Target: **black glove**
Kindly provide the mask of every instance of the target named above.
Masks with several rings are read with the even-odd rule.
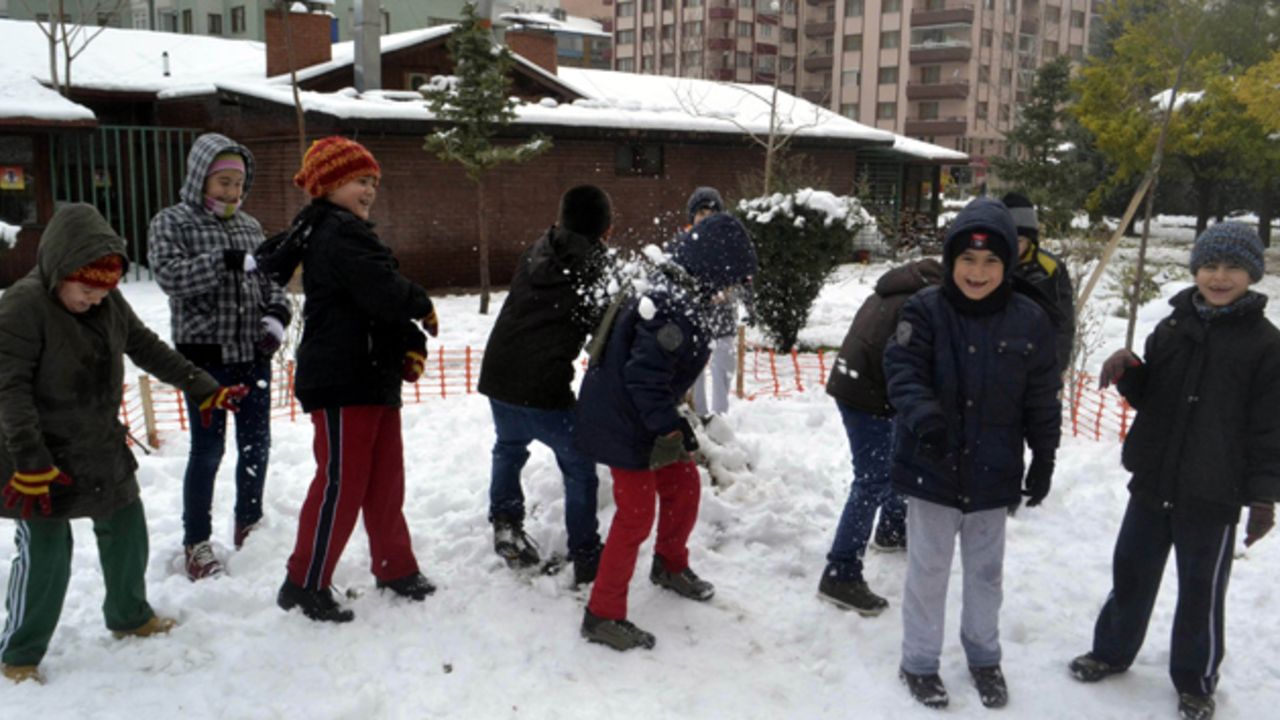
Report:
[[[697,451],[699,447],[695,433],[687,419],[681,417],[679,421],[679,429],[681,436],[683,447],[687,452],[691,453]]]
[[[1034,454],[1025,477],[1023,494],[1028,496],[1027,507],[1037,507],[1050,492],[1052,477],[1056,461],[1051,457],[1047,458]]]
[[[922,456],[934,461],[939,461],[945,456],[947,441],[947,434],[945,421],[940,416],[930,416],[922,422],[917,433],[917,452]]]

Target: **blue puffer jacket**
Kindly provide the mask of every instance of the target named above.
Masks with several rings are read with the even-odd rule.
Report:
[[[581,387],[576,408],[575,443],[586,456],[612,467],[639,470],[649,468],[649,458],[656,438],[680,428],[677,407],[707,362],[712,335],[707,328],[708,299],[714,294],[757,273],[756,255],[746,230],[735,218],[721,213],[699,224],[696,232],[673,243],[670,255],[676,267],[669,267],[650,278],[651,287],[644,295],[625,300],[612,323],[603,355],[588,370]]]
[[[895,426],[893,483],[900,492],[971,513],[1009,505],[1020,499],[1025,441],[1034,454],[1052,460],[1060,440],[1061,406],[1057,396],[1060,386],[1055,354],[1054,327],[1037,302],[1013,292],[1004,307],[982,314],[963,314],[942,289],[934,287],[919,292],[905,304],[898,330],[885,351],[884,364],[890,402],[897,412]],[[1008,257],[1016,257],[1016,237],[1003,206],[988,201],[963,210],[948,234],[947,244],[965,231],[982,227],[1006,239],[1012,248]],[[940,458],[919,451],[918,435],[940,419],[946,426],[946,447]]]

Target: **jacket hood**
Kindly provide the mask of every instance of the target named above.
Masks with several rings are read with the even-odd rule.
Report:
[[[997,235],[999,240],[1005,244],[1009,261],[1005,263],[1005,275],[1009,274],[1018,257],[1017,230],[1010,212],[1002,202],[989,198],[977,198],[964,207],[953,221],[946,234],[944,242],[944,258],[952,258],[960,253],[952,246],[956,239],[964,236],[971,231],[981,229]]]
[[[106,255],[117,254],[124,260],[126,274],[129,268],[125,242],[93,206],[85,203],[73,203],[62,207],[56,212],[43,233],[37,251],[37,263],[33,273],[38,273],[44,286],[52,292],[63,279],[80,268]]]
[[[204,208],[204,186],[209,167],[218,155],[227,152],[236,152],[244,158],[246,169],[241,204],[248,195],[254,179],[255,165],[252,153],[246,147],[219,133],[205,133],[198,137],[190,150],[187,161],[187,175],[179,194],[183,201],[202,209]]]
[[[926,258],[894,268],[883,274],[878,280],[875,287],[875,293],[884,297],[901,294],[911,294],[931,285],[941,284],[946,271],[940,261],[932,258]]]
[[[746,281],[757,273],[758,263],[755,249],[749,234],[741,222],[731,215],[718,213],[703,220],[686,233],[682,233],[674,242],[670,253],[673,260],[695,279],[704,291],[715,292]]]

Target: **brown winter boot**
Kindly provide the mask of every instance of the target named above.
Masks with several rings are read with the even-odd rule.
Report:
[[[5,664],[0,666],[0,670],[5,678],[17,684],[30,680],[40,684],[44,684],[44,679],[39,670],[37,665],[11,665]]]
[[[136,637],[145,638],[169,633],[178,623],[175,619],[153,615],[148,621],[139,627],[131,630],[113,631],[113,636],[117,639],[123,639],[127,637]]]

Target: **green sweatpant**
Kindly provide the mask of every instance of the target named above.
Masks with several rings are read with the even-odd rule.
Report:
[[[7,665],[38,665],[45,654],[59,618],[70,577],[73,541],[70,521],[42,519],[18,520],[15,540],[17,555],[13,560],[6,599],[7,619],[0,640],[0,661]],[[146,522],[142,503],[140,499],[107,517],[92,519],[105,586],[103,613],[107,628],[111,630],[132,630],[146,623],[154,613],[147,601],[144,579],[149,550]]]

